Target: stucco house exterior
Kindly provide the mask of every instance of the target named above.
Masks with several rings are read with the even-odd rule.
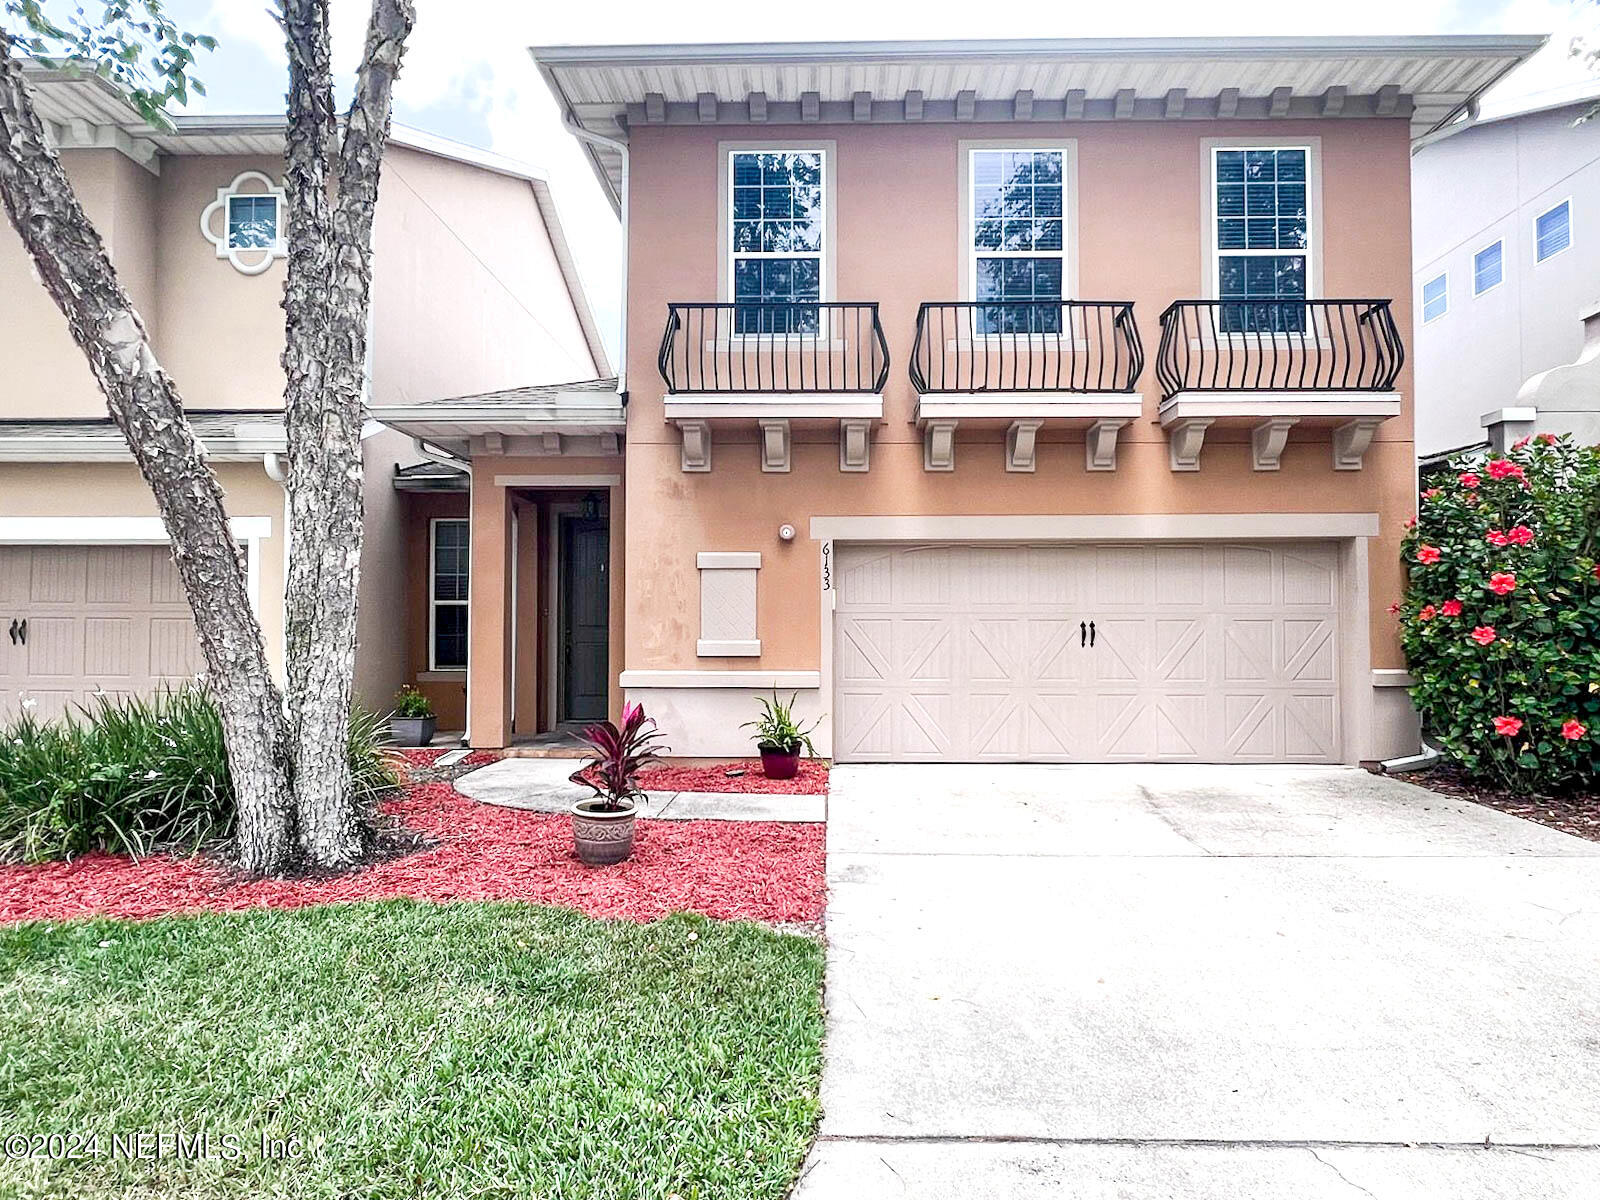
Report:
[[[1569,433],[1600,442],[1600,240],[1594,233],[1600,210],[1600,121],[1576,122],[1600,97],[1600,85],[1591,85],[1529,110],[1455,124],[1420,139],[1413,165],[1414,300],[1419,316],[1416,333],[1417,443],[1424,461],[1473,445],[1503,446],[1533,432]]]
[[[178,117],[173,132],[154,131],[103,80],[29,69],[33,95],[69,174],[181,393],[222,484],[273,665],[281,670],[286,556],[283,463],[283,117]],[[15,714],[26,697],[41,717],[57,716],[97,691],[130,694],[191,677],[201,664],[189,613],[151,496],[106,415],[104,400],[12,229],[0,226],[0,629],[0,720]],[[369,402],[373,406],[504,386],[605,376],[610,368],[580,285],[546,179],[537,171],[413,130],[398,128],[384,164],[376,222]],[[425,459],[406,437],[372,420],[364,430],[367,527],[362,583],[357,693],[368,704],[382,709],[403,682],[418,682],[435,700],[446,729],[465,721],[465,621],[450,572],[467,539],[466,477]]]
[[[1357,762],[1416,749],[1401,650],[1386,608],[1403,587],[1398,542],[1414,506],[1410,160],[1412,140],[1451,121],[1543,39],[1498,37],[1224,39],[537,48],[533,56],[624,222],[626,253],[624,348],[616,386],[517,389],[379,411],[384,420],[471,469],[469,739],[478,746],[506,745],[536,721],[577,718],[642,700],[678,756],[742,755],[758,695],[794,692],[822,751],[844,761],[1115,760]]]

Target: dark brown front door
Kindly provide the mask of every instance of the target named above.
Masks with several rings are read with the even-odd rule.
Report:
[[[560,518],[560,617],[559,628],[561,676],[559,721],[601,721],[607,716],[609,685],[608,654],[609,632],[609,534],[607,519],[564,516]]]

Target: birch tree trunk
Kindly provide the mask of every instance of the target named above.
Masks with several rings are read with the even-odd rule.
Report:
[[[252,609],[239,550],[230,533],[222,493],[189,428],[178,391],[157,360],[143,322],[124,291],[97,232],[84,213],[24,89],[21,66],[10,38],[0,29],[0,197],[48,292],[63,313],[105,396],[110,416],[125,436],[137,466],[154,494],[195,619],[211,690],[220,708],[238,812],[239,865],[254,874],[276,873],[289,865],[295,848],[294,815],[289,787],[290,759],[281,698],[267,667],[260,628]]]
[[[410,0],[374,0],[362,63],[339,154],[336,196],[330,201],[329,152],[335,138],[326,0],[283,0],[290,78],[286,190],[290,213],[290,259],[285,301],[287,336],[285,354],[291,544],[288,589],[289,710],[296,754],[295,799],[301,850],[319,868],[344,868],[363,858],[371,833],[353,796],[346,749],[352,695],[364,509],[361,435],[370,304],[371,240],[382,158],[389,130],[393,85],[415,16]]]

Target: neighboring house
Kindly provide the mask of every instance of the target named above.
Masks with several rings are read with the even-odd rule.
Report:
[[[60,148],[62,161],[183,397],[223,487],[273,666],[282,671],[285,531],[283,396],[283,121],[281,117],[178,117],[174,133],[151,130],[103,80],[29,70],[36,106]],[[130,694],[189,677],[202,667],[189,613],[151,496],[108,418],[101,393],[11,228],[0,226],[0,364],[0,720],[29,696],[41,716],[57,715],[97,691]],[[609,372],[544,177],[514,163],[399,127],[384,162],[376,224],[369,388],[371,405],[540,381],[589,378]],[[466,476],[427,461],[403,435],[371,421],[364,432],[367,526],[361,597],[357,692],[368,705],[385,706],[400,683],[422,681],[449,728],[464,721]]]
[[[1501,446],[1533,431],[1569,432],[1600,442],[1600,121],[1574,124],[1594,103],[1593,95],[1547,108],[1454,125],[1422,139],[1413,158],[1414,291],[1416,310],[1417,445],[1424,460],[1489,441]],[[1578,359],[1588,345],[1589,369],[1534,378]]]
[[[1390,604],[1404,587],[1398,544],[1415,499],[1410,342],[1410,146],[1542,44],[1540,38],[1484,37],[554,47],[533,53],[623,218],[627,244],[625,349],[620,389],[533,389],[383,412],[383,419],[472,461],[470,740],[491,747],[517,736],[529,711],[581,720],[642,700],[679,756],[744,754],[758,696],[796,693],[821,751],[842,760],[1125,760],[1354,762],[1414,750],[1417,741]]]

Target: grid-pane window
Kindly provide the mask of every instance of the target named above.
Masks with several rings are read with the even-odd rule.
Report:
[[[271,249],[278,240],[279,215],[277,197],[269,195],[236,195],[228,198],[227,214],[228,234],[228,246],[232,249]]]
[[[1541,262],[1566,249],[1571,244],[1570,202],[1565,201],[1537,217],[1535,223],[1536,261]]]
[[[981,303],[976,312],[976,332],[981,333],[1055,333],[1060,331],[1065,267],[1065,238],[1064,151],[1057,149],[984,149],[971,151],[970,162],[974,299]]]
[[[818,333],[820,324],[818,307],[812,302],[820,301],[824,246],[823,154],[819,151],[736,151],[731,153],[731,253],[735,332],[742,334]]]
[[[1306,327],[1306,307],[1298,302],[1309,295],[1310,223],[1308,188],[1309,151],[1302,147],[1217,149],[1213,155],[1215,197],[1214,240],[1217,264],[1217,298],[1225,302],[1221,307],[1222,329],[1227,332],[1303,332]]]
[[[1474,254],[1474,295],[1480,295],[1501,283],[1503,279],[1503,242],[1497,241]]]
[[[1424,283],[1422,290],[1422,315],[1425,323],[1445,314],[1448,308],[1448,281],[1446,275],[1442,274]]]
[[[433,521],[432,531],[430,587],[431,625],[430,669],[441,670],[465,668],[467,661],[467,616],[470,552],[469,521],[452,519]]]

